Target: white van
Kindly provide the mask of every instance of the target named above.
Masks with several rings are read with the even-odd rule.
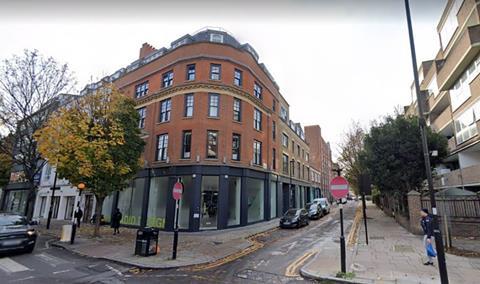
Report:
[[[321,205],[324,215],[330,213],[330,204],[327,198],[315,198],[317,199],[313,199],[313,203],[316,203]]]

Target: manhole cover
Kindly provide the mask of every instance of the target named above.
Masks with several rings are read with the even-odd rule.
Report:
[[[383,240],[386,238],[382,236],[371,236],[370,239],[375,240]]]
[[[394,251],[397,252],[414,252],[414,250],[412,246],[406,245],[394,245]]]

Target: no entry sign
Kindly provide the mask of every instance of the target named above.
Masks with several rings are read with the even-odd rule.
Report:
[[[182,198],[183,188],[183,184],[180,182],[176,182],[174,185],[172,193],[174,199],[176,200],[180,200]]]
[[[340,176],[336,176],[330,183],[330,190],[333,197],[337,199],[345,198],[348,194],[349,191],[348,182],[346,179]]]

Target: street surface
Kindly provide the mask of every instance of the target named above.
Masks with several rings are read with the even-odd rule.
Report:
[[[264,246],[258,250],[228,263],[223,264],[207,269],[200,267],[160,270],[140,270],[130,266],[122,265],[104,260],[88,258],[76,255],[65,250],[49,246],[49,238],[39,237],[35,251],[31,254],[20,254],[5,255],[0,258],[0,283],[288,283],[307,282],[298,273],[299,269],[314,256],[317,252],[321,254],[323,247],[339,246],[340,227],[338,209],[319,220],[311,220],[310,225],[299,229],[279,229],[258,238]],[[347,237],[354,217],[356,202],[350,202],[344,207],[345,229],[345,237]]]

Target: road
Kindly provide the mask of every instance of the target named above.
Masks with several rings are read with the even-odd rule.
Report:
[[[82,257],[65,250],[49,246],[47,237],[40,237],[35,250],[32,254],[18,254],[3,256],[0,260],[0,283],[292,283],[309,282],[298,275],[298,270],[317,253],[321,253],[323,247],[332,246],[339,247],[339,215],[336,211],[318,220],[310,221],[310,225],[299,229],[279,229],[257,239],[264,246],[249,254],[227,263],[208,269],[202,269],[202,267],[164,270],[141,270],[107,261]],[[346,236],[352,223],[356,204],[352,202],[345,207],[344,211]]]

